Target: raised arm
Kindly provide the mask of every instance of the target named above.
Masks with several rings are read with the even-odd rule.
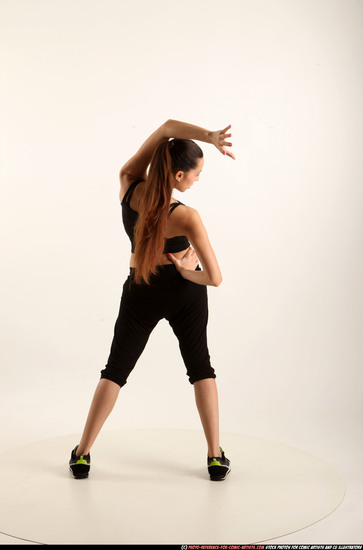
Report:
[[[121,185],[123,182],[127,183],[131,180],[140,179],[145,180],[147,176],[147,169],[155,150],[159,144],[169,139],[166,132],[166,123],[164,123],[148,137],[146,141],[141,146],[134,156],[129,159],[121,168],[120,175]]]
[[[121,182],[130,183],[130,181],[137,179],[146,179],[147,175],[147,169],[151,161],[154,151],[159,144],[172,138],[183,139],[191,139],[208,143],[215,145],[220,152],[229,156],[235,160],[235,156],[231,152],[226,150],[226,146],[230,147],[232,144],[227,142],[226,138],[232,135],[225,133],[232,127],[229,126],[222,130],[218,131],[211,131],[198,126],[183,122],[169,119],[150,135],[133,157],[128,160],[121,169],[120,174],[120,178]]]
[[[225,134],[231,128],[231,124],[224,129],[217,131],[212,131],[187,123],[169,119],[165,124],[166,133],[169,138],[186,139],[190,139],[209,143],[215,145],[222,154],[226,154],[235,160],[235,156],[229,151],[225,149],[226,146],[231,147],[232,143],[227,142],[226,138],[231,137],[231,134]]]

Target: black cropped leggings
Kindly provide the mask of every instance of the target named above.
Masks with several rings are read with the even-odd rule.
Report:
[[[152,331],[160,320],[164,318],[168,321],[179,341],[179,345],[186,369],[186,373],[191,384],[199,380],[207,378],[216,378],[215,372],[211,365],[207,344],[208,299],[206,286],[194,283],[183,278],[177,270],[174,264],[159,266],[159,271],[157,275],[151,275],[150,285],[133,283],[132,278],[133,268],[130,268],[130,274],[124,283],[119,312],[114,329],[114,335],[108,360],[105,367],[101,372],[101,378],[106,378],[116,383],[121,387],[126,384],[127,379],[144,349]]]

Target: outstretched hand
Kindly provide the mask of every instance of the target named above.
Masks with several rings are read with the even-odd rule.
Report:
[[[226,129],[211,132],[211,143],[216,146],[216,147],[223,155],[227,155],[235,160],[235,155],[230,151],[226,149],[226,146],[230,148],[233,144],[225,140],[233,135],[231,133],[227,134],[226,132],[231,128],[231,124],[225,128]]]

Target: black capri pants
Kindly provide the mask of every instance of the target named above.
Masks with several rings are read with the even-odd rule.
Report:
[[[211,365],[207,342],[208,302],[207,287],[184,279],[177,270],[174,264],[158,265],[158,273],[150,277],[150,285],[134,283],[132,277],[134,268],[130,268],[130,274],[124,283],[118,316],[115,324],[114,335],[108,360],[105,367],[101,372],[101,378],[106,378],[116,383],[121,387],[126,384],[127,379],[144,349],[152,331],[161,319],[165,318],[169,323],[179,341],[179,346],[186,369],[186,373],[191,384],[199,380],[207,378],[216,378],[215,372]]]

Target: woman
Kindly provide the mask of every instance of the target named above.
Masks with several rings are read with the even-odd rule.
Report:
[[[120,170],[122,216],[125,229],[131,241],[130,273],[124,284],[119,313],[116,323],[109,358],[96,389],[80,443],[72,451],[69,464],[75,478],[87,478],[90,468],[90,450],[105,421],[113,408],[119,393],[141,354],[153,329],[161,318],[167,319],[179,341],[180,350],[186,367],[190,383],[194,386],[196,402],[208,446],[207,466],[211,480],[223,480],[230,471],[230,464],[219,444],[219,422],[218,397],[214,370],[211,365],[207,344],[207,328],[208,312],[207,285],[219,286],[222,278],[218,262],[199,214],[196,210],[172,198],[173,188],[185,193],[198,180],[204,164],[203,152],[193,139],[212,144],[223,154],[235,158],[225,147],[232,145],[225,140],[232,135],[226,133],[231,126],[219,131],[208,131],[200,127],[169,119],[147,139],[138,151]],[[203,269],[198,266],[198,257]]]

